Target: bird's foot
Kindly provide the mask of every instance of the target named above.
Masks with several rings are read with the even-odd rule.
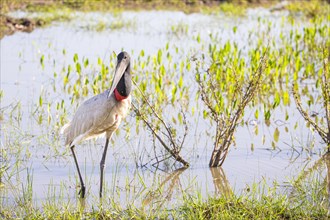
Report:
[[[80,194],[80,198],[84,198],[85,196],[85,186],[82,186],[78,193],[79,196]]]

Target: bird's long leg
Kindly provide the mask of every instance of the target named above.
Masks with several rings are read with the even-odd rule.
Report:
[[[106,155],[109,142],[109,138],[106,139],[105,147],[102,157],[100,164],[100,188],[99,195],[101,199],[102,196],[103,182],[103,178],[105,163]]]
[[[81,191],[80,189],[79,193],[82,199],[83,197],[84,199],[85,193],[85,187],[81,174],[77,160],[74,150],[74,146],[75,148],[74,144],[72,147],[71,145],[71,149],[74,159],[78,173],[81,185]]]

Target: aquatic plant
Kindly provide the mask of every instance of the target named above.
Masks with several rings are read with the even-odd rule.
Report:
[[[314,121],[310,116],[311,114],[306,111],[303,107],[302,105],[300,96],[299,91],[298,76],[294,77],[297,79],[294,82],[292,91],[293,93],[295,102],[297,106],[297,108],[303,117],[306,121],[308,123],[316,130],[323,140],[327,146],[327,151],[330,152],[330,90],[329,86],[330,74],[328,60],[329,55],[327,50],[324,53],[323,66],[323,67],[324,68],[320,69],[320,77],[321,91],[322,95],[319,96],[323,98],[323,107],[325,111],[325,125],[326,125],[323,129],[319,124],[317,118]]]
[[[146,61],[138,58],[138,63],[141,64],[134,70],[143,74],[137,75],[134,79],[138,88],[134,92],[137,102],[133,107],[137,117],[137,123],[143,122],[144,126],[148,128],[152,131],[153,135],[173,158],[185,166],[189,166],[189,163],[180,156],[180,152],[183,147],[187,133],[188,127],[185,113],[189,103],[189,87],[183,83],[184,72],[184,68],[190,69],[190,64],[185,65],[184,61],[174,62],[172,56],[169,52],[169,44],[167,44],[165,50],[158,50],[157,55],[158,56],[148,57]],[[170,113],[165,113],[166,109],[176,106]],[[156,157],[156,165],[163,160]],[[140,55],[144,58],[144,51],[141,51]],[[164,155],[164,159],[168,159],[168,156]],[[164,61],[164,57],[166,57],[167,61]],[[169,95],[168,91],[172,91]]]
[[[229,41],[221,48],[217,49],[215,45],[210,45],[211,66],[207,68],[206,72],[200,72],[202,64],[197,65],[196,70],[196,81],[199,86],[199,95],[206,107],[203,113],[205,118],[209,118],[212,122],[216,123],[216,132],[214,138],[214,146],[209,165],[211,167],[221,166],[225,160],[230,146],[233,141],[233,135],[244,113],[245,108],[254,97],[262,81],[267,61],[266,55],[267,49],[263,51],[254,50],[250,63],[251,67],[247,67],[244,59],[240,57],[240,53],[235,45],[232,47]]]
[[[102,19],[97,20],[96,23],[92,24],[89,23],[82,27],[85,28],[88,30],[100,32],[108,30],[112,30],[111,31],[125,28],[126,29],[134,29],[136,26],[136,22],[133,20],[128,20],[123,18],[121,13],[113,13],[113,15],[111,18],[107,19],[104,18]]]
[[[177,37],[179,37],[183,35],[187,35],[188,33],[188,25],[182,22],[177,23],[179,24],[174,24],[170,26],[169,34],[172,35],[172,34],[176,36]]]
[[[188,167],[189,163],[180,155],[180,152],[184,143],[187,133],[188,128],[186,119],[184,113],[182,113],[183,117],[183,122],[185,129],[182,140],[178,142],[176,138],[176,130],[174,130],[167,124],[162,116],[158,114],[152,104],[148,100],[143,92],[140,90],[144,105],[147,105],[155,119],[159,121],[159,126],[155,127],[152,122],[147,119],[150,114],[145,114],[141,108],[133,104],[133,108],[136,114],[136,116],[140,118],[144,123],[146,127],[150,129],[155,137],[170,155],[178,162],[182,163],[184,167]],[[160,136],[159,128],[163,127],[162,135],[163,137]],[[156,165],[157,164],[163,161],[161,159],[160,162],[156,156],[157,161]]]
[[[79,218],[94,219],[102,219],[106,218],[115,219],[188,219],[262,219],[266,218],[283,219],[327,219],[328,217],[326,204],[322,202],[327,199],[326,188],[324,184],[320,184],[322,179],[318,177],[315,179],[307,178],[310,184],[303,182],[299,184],[293,194],[289,195],[278,194],[279,186],[268,187],[264,182],[252,184],[249,190],[245,191],[240,195],[231,194],[228,196],[213,196],[209,195],[205,200],[201,197],[201,191],[197,190],[192,194],[186,193],[181,197],[183,204],[174,209],[166,209],[160,205],[166,198],[162,197],[160,201],[156,199],[162,191],[171,194],[174,187],[179,188],[178,179],[182,171],[175,171],[160,183],[158,188],[153,191],[147,191],[145,203],[132,203],[126,207],[110,199],[101,206],[93,205],[88,211],[83,201],[77,201],[77,205],[73,205],[71,201],[67,201],[63,198],[56,202],[51,200],[53,197],[39,209],[33,206],[29,206],[29,202],[20,204],[23,206],[15,206],[14,209],[3,207],[0,212],[3,218],[17,218],[40,219],[50,218],[65,219],[75,219]],[[147,202],[154,200],[160,203],[154,204],[151,209],[147,208]]]

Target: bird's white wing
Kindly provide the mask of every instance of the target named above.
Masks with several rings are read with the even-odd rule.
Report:
[[[78,108],[74,116],[74,117],[66,131],[66,138],[67,136],[66,144],[71,144],[77,137],[81,137],[78,139],[83,139],[87,138],[86,135],[95,135],[98,133],[102,133],[102,130],[109,128],[113,124],[115,123],[115,119],[110,117],[111,112],[116,103],[116,102],[113,96],[107,97],[109,92],[108,90],[87,100]]]

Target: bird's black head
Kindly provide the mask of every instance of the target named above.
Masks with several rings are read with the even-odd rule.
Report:
[[[126,52],[121,52],[117,57],[117,63],[126,63],[126,68],[124,73],[118,83],[116,88],[120,95],[124,97],[126,97],[130,94],[132,85],[132,81],[130,73],[130,57],[128,53]]]
[[[124,51],[122,52],[120,52],[117,56],[117,65],[122,62],[125,62],[130,63],[130,57],[128,53]]]
[[[109,96],[112,94],[115,89],[122,97],[126,97],[130,94],[132,85],[132,82],[130,72],[130,57],[128,53],[126,52],[122,52],[117,55],[117,63],[114,77],[110,91]]]

